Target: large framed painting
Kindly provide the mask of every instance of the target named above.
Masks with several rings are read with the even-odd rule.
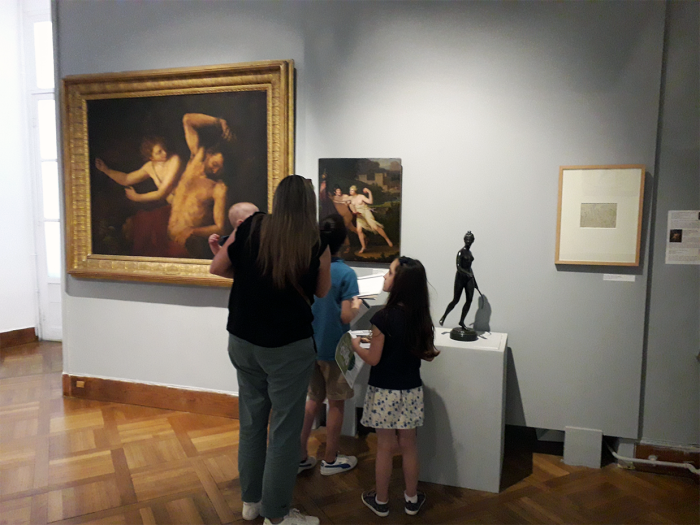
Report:
[[[207,239],[213,234],[228,235],[232,228],[226,212],[236,202],[252,202],[265,212],[271,207],[273,192],[281,179],[294,171],[294,120],[293,61],[287,60],[205,67],[66,77],[62,83],[63,151],[67,273],[78,277],[212,285],[226,285],[231,282],[208,274],[208,267],[213,256]]]
[[[340,256],[347,261],[353,261],[357,263],[387,264],[400,255],[401,237],[401,215],[402,171],[401,160],[396,158],[337,158],[333,159],[319,159],[319,220],[331,214],[338,214],[342,216],[348,230],[348,239],[341,249]]]
[[[555,264],[626,266],[639,266],[645,171],[644,165],[613,165],[609,166],[573,166],[560,168],[558,215]]]

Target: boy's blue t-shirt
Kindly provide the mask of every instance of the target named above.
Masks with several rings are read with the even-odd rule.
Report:
[[[318,353],[317,359],[325,361],[335,361],[335,353],[336,347],[342,335],[350,329],[350,325],[341,323],[341,307],[342,301],[351,299],[359,294],[357,277],[353,269],[346,265],[341,258],[333,257],[331,264],[331,289],[324,298],[316,298],[312,306],[314,336]]]

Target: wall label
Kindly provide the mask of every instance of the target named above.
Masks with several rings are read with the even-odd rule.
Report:
[[[631,282],[635,282],[636,278],[636,275],[614,274],[604,274],[603,279],[605,281],[618,281]]]

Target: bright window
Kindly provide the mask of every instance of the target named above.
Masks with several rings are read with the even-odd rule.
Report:
[[[59,203],[59,184],[57,163],[54,159],[53,161],[42,161],[41,165],[42,177],[42,195],[44,219],[53,220],[60,220]]]
[[[40,89],[54,89],[54,70],[53,53],[52,24],[48,21],[34,23],[34,39],[36,87]]]
[[[46,259],[45,264],[47,275],[50,281],[60,280],[61,270],[60,231],[60,203],[59,182],[57,162],[56,107],[54,97],[54,71],[52,25],[50,21],[38,21],[33,24],[34,43],[35,85],[32,91],[32,100],[36,117],[35,120],[38,149],[34,154],[39,156],[34,161],[40,173],[40,192],[43,214],[40,218],[44,223],[43,229]]]
[[[31,165],[35,197],[36,221],[37,275],[40,317],[39,326],[41,339],[58,340],[62,339],[61,312],[61,281],[63,272],[60,205],[60,180],[57,161],[57,137],[52,24],[50,20],[50,5],[48,0],[31,0],[32,11],[24,11],[24,24],[26,67],[25,74],[27,89],[28,115],[31,121],[29,142],[31,149]],[[42,5],[43,9],[39,11],[37,6]],[[19,0],[21,6],[25,0]]]
[[[57,159],[56,127],[55,112],[55,104],[54,100],[43,99],[38,101],[38,122],[40,145],[40,154],[42,160]]]
[[[45,227],[45,235],[47,262],[47,271],[49,279],[60,279],[61,275],[60,239],[60,223],[53,221],[47,221],[44,223]]]

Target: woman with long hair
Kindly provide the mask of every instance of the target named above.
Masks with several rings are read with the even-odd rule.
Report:
[[[316,358],[313,336],[311,306],[315,296],[324,297],[330,289],[330,252],[319,234],[314,190],[309,181],[297,175],[291,175],[281,181],[275,193],[271,214],[257,213],[245,220],[229,238],[213,260],[210,269],[213,274],[234,279],[229,300],[229,356],[237,372],[239,391],[240,440],[238,461],[244,519],[251,520],[260,515],[265,517],[265,524],[282,523],[286,525],[319,524],[318,518],[303,515],[290,507],[300,458],[299,446],[308,386]],[[271,430],[268,443],[268,421]]]
[[[377,222],[369,206],[374,203],[372,192],[367,187],[362,190],[367,196],[357,193],[357,187],[353,185],[349,190],[350,194],[348,200],[351,209],[356,215],[356,232],[361,244],[361,248],[358,254],[363,253],[366,249],[366,242],[363,230],[367,230],[378,234],[383,237],[389,247],[393,247],[393,243],[388,237],[383,228],[383,225]]]
[[[174,191],[184,167],[179,156],[169,151],[163,137],[144,137],[140,150],[145,163],[136,171],[125,173],[108,167],[101,158],[96,158],[95,167],[120,185],[125,186],[125,195],[130,201],[142,204],[158,203],[158,206],[138,210],[135,215],[127,219],[133,240],[132,247],[132,255],[143,256],[162,256],[166,253],[168,245],[168,236],[167,231]],[[146,193],[137,193],[132,186],[148,179],[152,180],[157,189]]]

